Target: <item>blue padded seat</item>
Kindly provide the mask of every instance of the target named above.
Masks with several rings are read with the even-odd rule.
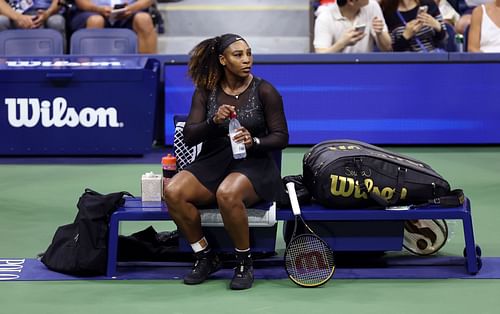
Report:
[[[52,29],[13,29],[11,30],[5,30],[0,32],[0,55],[5,56],[36,56],[59,55],[63,54],[63,37],[61,33]]]
[[[106,28],[102,29],[81,29],[73,33],[70,40],[70,54],[75,55],[105,55],[128,54],[134,54],[138,52],[137,41],[137,35],[132,30],[124,28]]]

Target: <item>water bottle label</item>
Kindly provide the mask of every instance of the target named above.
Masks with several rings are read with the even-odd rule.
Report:
[[[233,139],[236,133],[232,133],[231,135],[230,133],[231,145],[232,149],[234,158],[238,159],[245,158],[246,156],[246,149],[244,144],[235,142],[234,139]]]

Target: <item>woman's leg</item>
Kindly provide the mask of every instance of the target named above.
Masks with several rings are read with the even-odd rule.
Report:
[[[157,53],[157,33],[153,22],[150,14],[145,12],[139,12],[134,15],[133,20],[133,29],[136,33],[138,38],[138,49],[139,53],[149,54],[153,54]]]
[[[182,233],[190,243],[194,243],[200,240],[203,236],[199,212],[195,205],[201,205],[215,203],[215,196],[204,186],[203,186],[193,174],[187,171],[181,171],[168,181],[164,188],[164,198],[167,204],[170,215]]]
[[[230,284],[231,289],[239,290],[251,288],[254,279],[252,262],[250,250],[249,231],[248,218],[246,209],[246,205],[251,205],[257,202],[259,199],[250,180],[244,175],[240,173],[232,173],[226,177],[217,190],[216,196],[219,207],[224,223],[224,225],[235,247],[235,252],[238,265],[235,269],[234,275]]]
[[[202,283],[208,278],[210,274],[216,271],[220,268],[220,262],[218,258],[210,249],[206,240],[203,236],[199,212],[195,205],[201,205],[213,203],[215,200],[215,196],[199,182],[193,174],[187,171],[182,171],[171,178],[164,187],[164,196],[171,216],[183,234],[191,245],[195,254],[196,261],[192,270],[184,278],[184,283],[192,285]]]
[[[217,202],[223,219],[224,225],[236,249],[241,250],[245,250],[250,247],[249,238],[249,230],[247,213],[246,208],[246,204],[251,205],[257,202],[259,198],[255,191],[251,182],[246,176],[240,173],[230,173],[220,185],[216,194]]]

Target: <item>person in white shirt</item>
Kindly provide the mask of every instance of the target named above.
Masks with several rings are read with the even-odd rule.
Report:
[[[481,52],[500,53],[500,0],[497,0],[492,3],[479,5],[473,10],[472,15],[469,33],[468,48],[468,52]]]
[[[337,0],[335,3],[323,6],[318,10],[314,30],[314,39],[313,43],[316,53],[334,53],[338,52],[351,53],[365,53],[374,51],[375,44],[380,51],[392,51],[391,39],[383,15],[381,8],[376,0]]]
[[[435,0],[436,4],[438,4],[439,9],[442,15],[444,21],[449,23],[450,25],[454,26],[457,21],[459,20],[460,16],[460,15],[447,0]]]

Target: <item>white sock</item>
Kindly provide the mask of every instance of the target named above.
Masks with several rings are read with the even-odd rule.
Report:
[[[243,253],[251,251],[250,250],[250,248],[245,249],[241,250],[242,249],[235,248],[235,251],[239,253]]]
[[[208,243],[205,237],[204,237],[197,241],[198,242],[192,243],[190,244],[194,252],[194,253],[198,253],[198,252],[202,251],[208,247]]]

